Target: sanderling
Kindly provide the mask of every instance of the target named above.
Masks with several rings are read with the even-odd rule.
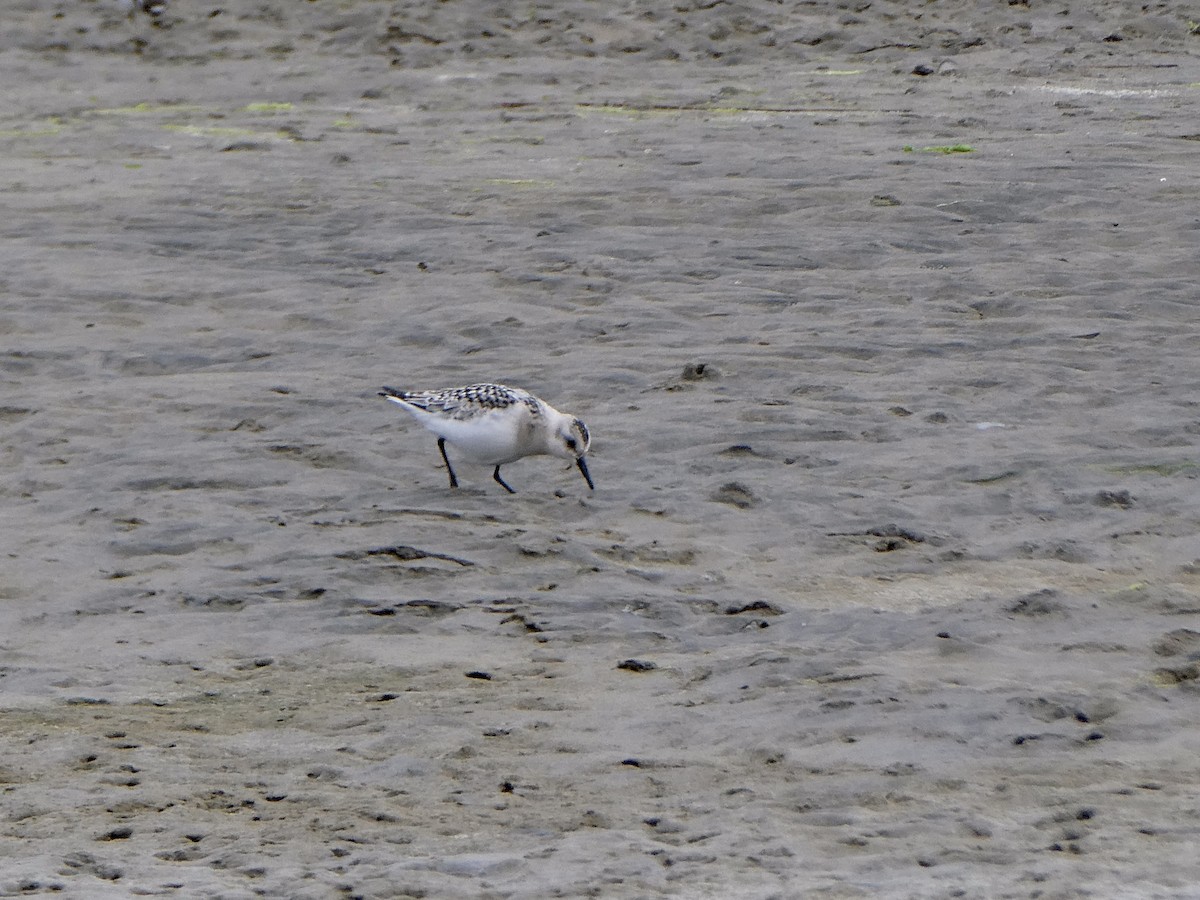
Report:
[[[477,463],[495,466],[492,478],[511,493],[516,493],[500,476],[500,466],[530,455],[548,454],[574,460],[591,490],[594,486],[585,459],[590,443],[589,433],[583,422],[573,416],[561,413],[526,391],[489,382],[445,390],[405,392],[385,386],[379,395],[404,407],[427,429],[437,436],[439,449],[448,469],[451,488],[458,487],[458,481],[446,452],[446,443],[451,444],[467,459]]]

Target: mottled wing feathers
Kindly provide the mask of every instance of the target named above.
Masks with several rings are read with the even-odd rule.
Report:
[[[412,406],[433,413],[441,413],[455,419],[467,419],[486,411],[505,409],[516,404],[524,404],[535,417],[541,415],[541,407],[536,398],[524,391],[492,383],[480,383],[452,389],[408,392],[385,387],[380,395],[394,398]]]

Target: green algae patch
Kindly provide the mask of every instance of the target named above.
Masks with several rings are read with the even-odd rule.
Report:
[[[486,184],[520,187],[553,187],[555,182],[546,180],[505,178],[490,178],[485,180]]]
[[[1103,471],[1116,475],[1130,476],[1137,475],[1154,475],[1162,477],[1172,477],[1180,475],[1192,475],[1200,468],[1200,464],[1192,461],[1184,460],[1167,462],[1106,466],[1102,467]]]
[[[274,139],[290,139],[289,135],[284,132],[264,132],[246,128],[218,126],[205,126],[182,124],[162,124],[162,129],[195,137],[247,138]]]
[[[243,107],[243,111],[250,112],[268,112],[272,113],[277,112],[291,111],[295,106],[289,102],[254,102]]]
[[[574,108],[581,114],[595,114],[621,116],[636,118],[693,115],[738,117],[750,114],[757,115],[812,115],[839,112],[852,113],[858,111],[850,108],[810,107],[774,105],[687,104],[658,104],[634,105],[579,103]]]
[[[639,117],[646,117],[652,115],[668,115],[677,114],[685,110],[679,107],[666,108],[611,104],[580,103],[576,105],[576,109],[582,113]]]
[[[0,137],[23,138],[33,138],[58,135],[62,130],[62,123],[56,119],[52,119],[40,127],[0,129]]]
[[[910,145],[905,145],[902,149],[905,153],[915,152],[932,153],[946,155],[968,153],[976,152],[973,146],[962,144],[944,145],[927,146],[919,149],[918,151]]]
[[[193,112],[203,109],[199,106],[180,104],[153,104],[145,102],[141,102],[130,106],[107,108],[99,108],[87,111],[94,115],[104,115],[108,116],[123,115],[140,115],[162,113]]]

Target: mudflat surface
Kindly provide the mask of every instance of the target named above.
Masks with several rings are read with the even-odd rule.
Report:
[[[359,897],[1191,897],[1200,881],[1200,490],[1200,326],[1197,321],[1200,37],[1184,3],[709,4],[286,2],[173,3],[159,19],[109,3],[17,0],[1,32],[0,485],[0,896]],[[525,387],[589,423],[594,494],[565,461],[534,457],[505,467],[514,497],[466,463],[452,492],[432,437],[375,394],[379,386],[446,387],[484,379]]]

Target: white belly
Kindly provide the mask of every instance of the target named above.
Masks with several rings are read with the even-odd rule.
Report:
[[[423,425],[433,433],[443,438],[465,459],[481,464],[501,465],[540,451],[532,446],[530,441],[531,433],[524,411],[517,407],[489,412],[471,419],[451,419],[429,414],[418,415]]]

